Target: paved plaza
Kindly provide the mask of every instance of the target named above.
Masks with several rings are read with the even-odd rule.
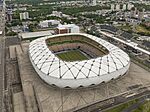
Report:
[[[19,66],[21,79],[23,88],[24,95],[24,99],[26,100],[25,104],[28,110],[31,111],[42,110],[42,112],[63,112],[61,111],[67,112],[71,111],[73,109],[79,108],[88,104],[108,98],[117,95],[134,88],[136,87],[148,85],[150,84],[150,73],[142,68],[133,63],[131,63],[130,69],[128,73],[122,77],[116,80],[113,80],[108,83],[101,84],[97,86],[87,88],[73,89],[62,89],[55,87],[53,87],[43,82],[35,71],[30,62],[28,55],[28,43],[22,43],[22,47],[19,46],[21,45],[17,45],[16,48],[18,58],[18,62]]]

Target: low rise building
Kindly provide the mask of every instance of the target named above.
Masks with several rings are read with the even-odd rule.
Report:
[[[97,1],[96,0],[92,0],[92,6],[96,6],[97,5]]]
[[[116,11],[120,11],[120,4],[116,4],[116,8],[115,6]]]
[[[22,12],[24,13],[20,13],[20,20],[24,20],[29,19],[29,13],[27,12]]]
[[[34,39],[47,36],[51,36],[54,32],[51,30],[47,30],[49,31],[45,31],[33,32],[23,33],[19,33],[18,36],[21,40],[27,40]]]
[[[122,9],[122,10],[126,10],[127,8],[127,4],[123,4]]]
[[[80,31],[80,30],[79,26],[78,26],[74,24],[69,24],[65,25],[59,25],[56,29],[55,33],[58,34],[71,33],[79,33]]]
[[[112,4],[111,4],[110,8],[111,6],[111,11],[114,11],[115,10],[115,6],[116,5]]]
[[[62,17],[62,12],[56,11],[52,11],[52,12],[51,16]]]
[[[39,26],[42,28],[55,27],[57,27],[60,23],[60,21],[56,20],[43,20],[45,21],[40,21]]]
[[[130,9],[134,7],[134,5],[130,3],[129,3],[128,2],[127,9],[130,10],[132,10]]]

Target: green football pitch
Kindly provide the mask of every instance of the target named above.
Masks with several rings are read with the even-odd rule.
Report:
[[[79,61],[88,59],[88,57],[87,57],[82,53],[78,50],[71,50],[73,51],[68,51],[57,54],[56,54],[61,60],[66,61],[71,61],[69,62],[75,61]]]

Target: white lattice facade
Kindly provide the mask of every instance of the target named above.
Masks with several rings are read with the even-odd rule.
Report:
[[[97,85],[103,82],[107,82],[113,79],[115,79],[123,75],[128,71],[130,64],[130,59],[128,55],[123,51],[117,47],[106,41],[100,38],[88,34],[76,33],[72,33],[68,34],[62,34],[45,37],[37,39],[31,42],[29,46],[29,54],[30,60],[35,70],[41,78],[42,79],[46,82],[51,85],[55,85],[61,88],[69,87],[72,88],[77,88],[81,86],[86,87],[90,86],[91,85]],[[50,38],[54,38],[58,36],[70,36],[73,35],[79,35],[84,36],[91,39],[95,41],[107,49],[109,52],[108,54],[101,57],[94,58],[87,60],[79,61],[67,62],[60,59],[54,54],[50,50],[47,45],[46,43],[46,39]]]

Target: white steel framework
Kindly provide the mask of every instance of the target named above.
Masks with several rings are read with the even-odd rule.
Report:
[[[46,82],[51,85],[55,85],[61,88],[70,87],[70,88],[87,87],[91,85],[97,85],[103,82],[107,82],[113,79],[115,79],[123,75],[128,71],[130,64],[130,59],[128,55],[123,51],[121,49],[102,39],[88,34],[78,33],[71,33],[69,34],[62,34],[50,36],[39,38],[31,42],[29,46],[29,57],[32,64],[34,68],[40,77]],[[54,38],[58,36],[70,36],[73,35],[84,36],[91,39],[92,39],[97,42],[108,50],[109,52],[108,54],[101,57],[99,57],[92,59],[80,61],[68,62],[61,60],[50,51],[46,43],[46,39],[50,38]]]

